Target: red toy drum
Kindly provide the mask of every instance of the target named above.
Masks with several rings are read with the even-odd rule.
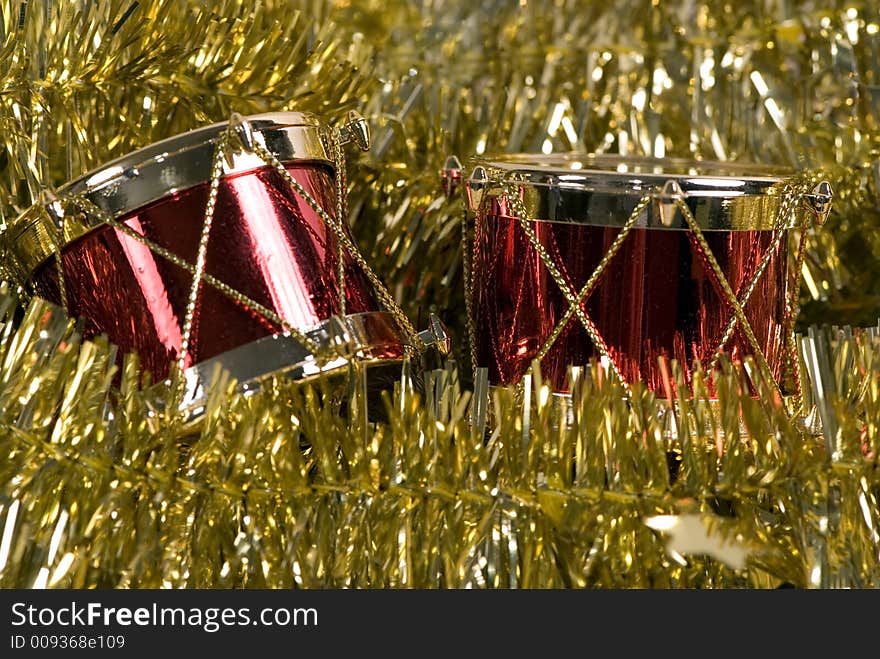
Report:
[[[64,306],[71,316],[84,318],[86,336],[104,333],[124,352],[135,351],[156,380],[165,378],[175,362],[184,370],[187,387],[184,404],[193,405],[203,398],[217,363],[243,384],[276,373],[305,377],[338,369],[354,358],[374,364],[399,363],[413,338],[412,328],[357,252],[340,209],[344,209],[344,174],[339,171],[342,141],[355,141],[367,149],[369,136],[365,122],[355,114],[341,131],[331,131],[310,114],[288,112],[254,116],[191,131],[132,153],[70,183],[22,215],[4,236],[9,266],[32,292]]]
[[[677,359],[690,382],[692,364],[713,365],[723,351],[736,361],[749,355],[781,386],[799,379],[787,372],[797,305],[798,263],[806,217],[828,215],[831,187],[808,178],[731,164],[566,154],[551,156],[514,156],[478,161],[465,187],[474,237],[467,276],[469,311],[473,327],[472,356],[476,366],[487,367],[491,383],[516,383],[538,359],[543,373],[557,391],[567,391],[567,369],[597,358],[626,384],[642,380],[661,395],[666,389],[660,359]]]

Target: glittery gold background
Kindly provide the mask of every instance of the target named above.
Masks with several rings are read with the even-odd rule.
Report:
[[[729,367],[716,374],[719,402],[682,398],[673,412],[638,385],[628,406],[613,382],[587,378],[569,410],[534,376],[519,390],[472,391],[467,370],[429,371],[421,398],[401,382],[388,398],[388,423],[368,424],[359,386],[279,384],[249,399],[218,388],[199,434],[182,439],[177,420],[149,412],[130,357],[119,389],[112,389],[112,346],[81,342],[74,322],[7,289],[0,299],[0,585],[100,587],[678,587],[877,586],[880,577],[877,461],[880,393],[876,336],[844,327],[875,325],[880,311],[879,245],[880,197],[880,13],[872,2],[437,1],[375,2],[196,0],[77,2],[0,0],[0,221],[5,226],[42,194],[102,162],[181,131],[242,113],[291,108],[316,112],[332,122],[357,107],[372,125],[374,148],[349,163],[350,221],[366,256],[418,327],[430,311],[441,314],[464,349],[459,199],[445,197],[438,173],[447,157],[510,151],[587,151],[748,161],[826,171],[836,192],[832,216],[813,238],[803,273],[801,328],[817,322],[840,327],[814,333],[816,407],[809,419],[791,419],[767,388],[757,401],[742,393],[744,373]],[[649,518],[700,514],[712,551],[680,552]],[[733,560],[733,546],[746,553],[745,565]]]

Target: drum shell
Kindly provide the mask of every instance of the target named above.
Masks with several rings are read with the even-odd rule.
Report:
[[[397,306],[377,299],[382,286],[357,251],[345,220],[344,189],[336,168],[344,164],[341,146],[352,139],[362,149],[369,148],[369,125],[353,110],[346,125],[334,130],[309,113],[282,111],[244,117],[234,114],[229,121],[199,128],[151,144],[98,167],[55,190],[47,189],[0,234],[4,271],[14,284],[63,306],[87,338],[103,333],[118,346],[117,363],[134,351],[154,381],[167,378],[175,364],[184,366],[178,387],[154,386],[146,389],[149,410],[164,415],[172,404],[182,416],[184,434],[202,423],[211,390],[235,380],[239,392],[252,394],[276,376],[298,381],[334,379],[334,374],[361,373],[371,396],[379,395],[413,350],[414,331]],[[200,285],[192,287],[198,272]]]
[[[477,366],[487,366],[491,383],[506,385],[520,381],[548,342],[570,305],[506,197],[512,188],[533,211],[525,221],[543,252],[556,266],[568,289],[576,295],[603,261],[639,199],[650,190],[626,190],[613,173],[609,185],[592,191],[548,189],[533,181],[564,178],[535,169],[521,178],[532,180],[504,189],[495,179],[482,183],[483,199],[471,207],[472,232],[470,304],[475,328],[474,346]],[[660,361],[677,360],[689,385],[695,359],[708,366],[717,353],[734,313],[695,231],[689,229],[679,211],[671,226],[663,226],[659,212],[661,177],[644,215],[634,225],[582,306],[606,350],[599,350],[576,315],[569,320],[541,361],[542,373],[556,391],[568,391],[568,366],[582,366],[607,354],[627,383],[642,381],[665,396],[671,383],[665,377]],[[766,179],[755,179],[756,196],[731,204],[721,196],[684,200],[703,226],[700,232],[737,298],[742,300],[762,261],[764,266],[743,309],[775,381],[791,389],[788,349],[791,330],[790,304],[797,291],[793,244],[798,235],[790,218],[776,218],[780,203]],[[736,362],[756,353],[739,323],[722,350]],[[766,212],[770,214],[757,223],[743,218]]]
[[[318,214],[269,166],[221,178],[208,246],[205,272],[278,315],[295,328],[305,330],[341,311],[337,274],[338,254],[336,238]],[[180,349],[185,313],[193,278],[191,272],[153,252],[145,244],[106,224],[64,247],[61,254],[67,309],[71,315],[83,318],[86,337],[104,333],[125,352],[137,351],[144,367],[156,378],[165,378]],[[186,367],[272,334],[285,329],[242,301],[233,299],[204,282],[199,291]],[[195,263],[210,185],[209,181],[174,193],[116,219],[191,265]],[[286,162],[286,169],[324,209],[335,209],[334,171],[326,163]],[[367,279],[344,252],[346,314],[376,312],[379,307]],[[32,284],[38,295],[62,304],[55,258],[42,264],[33,275]],[[377,346],[372,358],[395,359],[403,355],[401,343],[390,339],[386,346]]]

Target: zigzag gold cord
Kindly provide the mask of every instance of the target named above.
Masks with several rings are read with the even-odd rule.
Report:
[[[579,304],[576,297],[562,275],[555,263],[537,237],[520,198],[519,188],[508,182],[503,184],[505,197],[516,215],[520,226],[543,263],[559,288],[569,305],[574,311],[599,354],[606,359],[610,370],[620,382],[627,395],[631,394],[629,385],[623,377],[614,359],[607,349],[601,335],[589,317]]]
[[[348,194],[346,164],[342,146],[338,138],[331,140],[331,151],[336,171],[336,219],[340,222],[348,222],[347,199]],[[340,315],[346,315],[346,302],[344,248],[341,241],[337,241],[336,251],[337,265],[337,280]]]
[[[474,293],[472,267],[473,259],[473,253],[477,248],[477,237],[476,232],[472,238],[469,227],[470,214],[467,210],[463,210],[461,220],[461,244],[460,249],[462,256],[462,267],[464,286],[465,316],[465,330],[468,343],[472,377],[476,376],[478,365],[476,342],[476,325],[473,305]]]
[[[424,344],[418,336],[410,322],[393,297],[364,258],[360,251],[348,236],[340,222],[327,213],[314,199],[290,174],[281,162],[271,153],[259,144],[254,144],[254,151],[265,163],[273,167],[287,182],[325,222],[334,232],[338,241],[346,250],[367,277],[377,294],[383,307],[391,314],[398,326],[405,334],[414,348],[419,351],[424,350]],[[334,140],[338,141],[338,137],[334,136]]]
[[[83,212],[92,214],[106,224],[118,231],[148,247],[154,253],[195,276],[196,271],[194,265],[189,263],[177,255],[137,232],[129,226],[114,219],[87,199],[81,196],[65,198],[62,203],[69,203]],[[234,289],[209,273],[205,272],[202,276],[203,281],[216,289],[232,300],[254,310],[268,320],[277,324],[309,349],[312,354],[321,355],[321,348],[307,336],[271,310]],[[328,358],[325,354],[320,358]]]
[[[763,352],[739,301],[731,288],[723,271],[714,256],[699,226],[686,202],[681,199],[676,199],[674,203],[682,214],[709,263],[738,321],[743,332],[746,336],[758,365],[768,382],[772,383],[774,391],[780,400],[784,399],[783,395]]]
[[[539,361],[545,357],[576,311],[590,295],[600,279],[605,270],[619,250],[632,228],[651,201],[648,195],[639,200],[626,222],[605,254],[593,272],[576,297],[574,303],[569,305],[564,314],[536,356]]]
[[[785,227],[796,208],[801,202],[804,194],[810,190],[818,177],[814,176],[790,183],[782,193],[783,200],[778,211],[775,224],[779,227]],[[758,282],[769,264],[773,254],[787,234],[784,230],[780,230],[773,242],[763,256],[753,276],[739,301],[743,309],[750,299]],[[786,297],[786,344],[790,345],[794,331],[794,320],[797,314],[792,314],[792,305],[796,303],[799,291],[796,284],[788,289]],[[713,354],[708,370],[712,371],[716,367],[721,354],[726,344],[732,337],[739,319],[735,313],[730,319],[721,340]],[[794,274],[797,282],[800,275],[800,267],[795,267]],[[798,248],[799,260],[803,259],[804,252],[800,244]],[[798,222],[795,227],[804,230],[804,222]],[[796,396],[800,396],[800,384],[796,383]]]
[[[220,182],[223,174],[225,152],[229,146],[231,128],[227,128],[217,140],[214,146],[214,150],[209,193],[203,219],[202,230],[200,234],[192,283],[184,316],[181,345],[178,354],[178,369],[181,374],[186,370],[198,297],[206,268],[208,247],[215,211]],[[181,379],[179,383],[182,387],[185,382]]]
[[[739,301],[743,308],[751,298],[753,292],[778,247],[786,236],[785,232],[780,231],[767,249]],[[709,371],[713,370],[716,366],[724,348],[733,335],[738,321],[737,315],[733,314],[730,319],[709,363]],[[790,332],[789,318],[786,317],[786,332]],[[788,296],[793,294],[790,290]]]
[[[788,336],[787,347],[787,356],[792,375],[795,383],[795,399],[796,409],[801,415],[806,415],[810,412],[804,407],[803,386],[807,381],[803,370],[798,348],[795,332],[791,331]],[[802,226],[801,234],[798,242],[794,268],[794,280],[799,283],[807,252],[807,226]],[[787,299],[787,312],[789,326],[793,329],[799,313],[799,296],[793,292]],[[794,285],[795,291],[798,286]]]

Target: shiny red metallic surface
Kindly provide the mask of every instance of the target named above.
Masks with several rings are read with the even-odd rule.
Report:
[[[628,382],[644,380],[658,393],[666,392],[657,358],[676,359],[689,372],[695,358],[707,365],[716,350],[733,313],[691,231],[644,228],[632,230],[583,307],[599,331],[616,365]],[[569,306],[516,219],[497,214],[478,218],[474,254],[475,300],[478,364],[488,367],[491,382],[503,384],[514,383],[522,377]],[[785,299],[793,283],[786,268],[787,240],[782,238],[744,310],[777,381],[781,379],[785,338]],[[584,285],[618,234],[619,228],[533,221],[536,234],[576,294]],[[764,253],[773,245],[775,231],[708,231],[703,233],[734,291],[741,298]],[[542,371],[557,391],[566,391],[568,365],[584,365],[599,355],[576,315],[542,361]],[[739,326],[724,350],[736,361],[753,351]]]
[[[332,231],[278,173],[268,167],[222,179],[208,246],[206,272],[277,314],[293,326],[305,330],[339,312],[336,241]],[[111,227],[101,227],[68,246],[61,254],[70,315],[84,318],[86,336],[104,333],[125,352],[138,351],[143,366],[157,378],[165,377],[180,348],[186,307],[193,275],[150,250],[140,242]],[[234,301],[204,282],[199,293],[188,365],[283,330],[246,305]],[[210,186],[206,183],[168,196],[119,219],[131,228],[194,265]],[[320,165],[288,165],[287,170],[331,215],[335,209],[335,188],[332,172]],[[346,255],[346,314],[380,310],[370,286],[362,272]],[[33,275],[37,293],[60,304],[56,264],[51,259]],[[402,350],[389,346],[387,357],[400,357]]]

